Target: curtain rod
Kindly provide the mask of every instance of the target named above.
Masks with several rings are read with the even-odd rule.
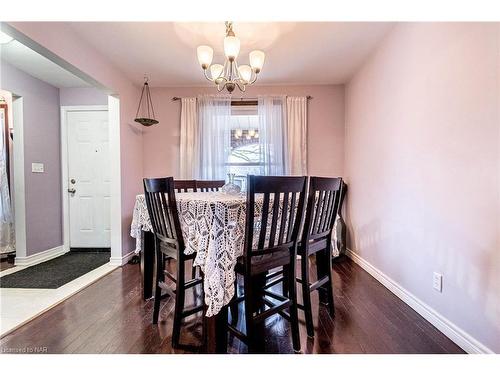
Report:
[[[256,100],[259,98],[255,97],[247,97],[245,98],[236,98],[231,100],[234,101],[241,101],[252,100]],[[174,96],[173,98],[172,96],[172,101],[177,101],[182,99],[183,98]],[[313,97],[309,95],[305,97],[309,100],[314,98]]]

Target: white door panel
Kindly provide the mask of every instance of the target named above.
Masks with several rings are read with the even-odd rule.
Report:
[[[67,113],[68,155],[68,189],[75,189],[74,193],[68,192],[69,198],[70,233],[70,247],[88,248],[92,247],[101,248],[110,247],[110,177],[109,154],[108,111],[71,111]]]

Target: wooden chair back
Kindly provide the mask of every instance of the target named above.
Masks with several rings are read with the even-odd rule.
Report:
[[[302,234],[302,243],[305,244],[312,240],[317,240],[326,238],[331,236],[332,231],[338,211],[342,190],[341,192],[342,178],[310,177],[308,192],[307,206]]]
[[[177,207],[174,189],[174,180],[172,176],[165,178],[143,179],[145,198],[147,207],[152,226],[153,232],[157,240],[159,240],[168,248],[177,253],[179,249],[184,249],[184,244],[179,217]],[[184,252],[180,251],[181,255]]]
[[[177,193],[188,192],[197,192],[196,180],[174,180],[174,188]]]
[[[197,191],[204,192],[215,191],[219,191],[221,187],[225,185],[225,181],[223,180],[196,180],[196,185]]]
[[[245,254],[247,258],[284,251],[294,251],[297,244],[298,236],[304,213],[304,205],[306,193],[306,177],[258,176],[249,175],[247,179],[246,226],[245,235]],[[262,208],[256,210],[256,199],[262,199]]]

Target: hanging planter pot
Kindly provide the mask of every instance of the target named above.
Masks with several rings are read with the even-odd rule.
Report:
[[[143,86],[139,103],[137,111],[135,120],[134,121],[148,127],[159,123],[155,118],[154,110],[148,83],[148,79],[149,78],[145,77],[145,81]]]

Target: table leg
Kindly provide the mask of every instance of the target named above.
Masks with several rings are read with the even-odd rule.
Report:
[[[223,354],[227,353],[227,327],[226,329],[228,318],[228,307],[224,306],[218,314],[214,316],[210,317],[205,317],[205,328],[204,326],[205,334],[205,351],[208,353],[214,353]]]
[[[143,298],[146,300],[152,298],[153,294],[153,284],[155,275],[155,261],[154,240],[154,236],[152,232],[147,231],[143,231],[143,248],[141,252],[141,280],[143,291]]]

